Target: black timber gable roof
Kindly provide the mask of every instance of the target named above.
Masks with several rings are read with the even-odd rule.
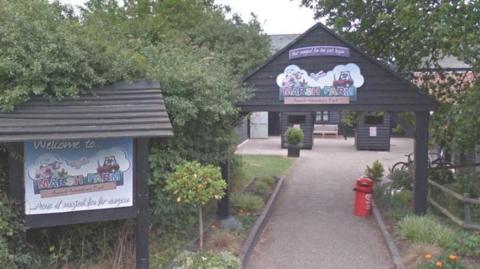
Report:
[[[254,95],[251,99],[239,104],[243,111],[303,111],[336,110],[377,111],[427,111],[435,109],[437,105],[435,100],[421,91],[415,86],[378,61],[368,56],[354,45],[345,40],[319,22],[276,53],[265,62],[244,78],[244,83],[254,89]],[[358,89],[357,99],[349,104],[285,105],[278,97],[278,87],[276,83],[276,76],[283,73],[285,67],[291,64],[297,65],[306,71],[315,73],[321,70],[329,71],[339,64],[355,63],[359,66],[365,79],[364,85]],[[350,54],[349,58],[343,57],[324,56],[299,58],[290,60],[288,56],[288,50],[311,46],[339,46],[349,48]]]

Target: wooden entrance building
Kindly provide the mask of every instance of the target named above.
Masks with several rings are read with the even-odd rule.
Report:
[[[313,129],[306,125],[312,125],[313,120],[309,120],[319,111],[327,111],[384,112],[388,113],[409,112],[414,112],[416,116],[415,147],[415,178],[414,203],[415,213],[422,214],[427,211],[427,162],[428,140],[428,124],[430,112],[436,108],[437,104],[435,100],[419,90],[416,86],[401,77],[383,64],[368,56],[353,44],[348,42],[318,22],[312,27],[278,52],[244,78],[244,83],[255,90],[251,99],[238,104],[243,112],[263,111],[276,112],[285,115],[293,115],[298,118],[302,114],[305,119],[305,124],[300,126],[304,131],[306,139],[311,140]],[[304,141],[307,146],[313,141]]]

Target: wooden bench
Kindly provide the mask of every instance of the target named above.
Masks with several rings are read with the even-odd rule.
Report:
[[[321,134],[322,136],[322,137],[328,134],[331,134],[336,136],[337,138],[338,136],[338,125],[336,124],[315,124],[314,127],[314,132],[313,130],[314,135],[317,134]]]

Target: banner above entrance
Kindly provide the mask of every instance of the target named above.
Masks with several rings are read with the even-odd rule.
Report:
[[[358,66],[352,63],[335,66],[333,70],[326,72],[322,70],[316,73],[307,74],[307,72],[296,65],[290,65],[286,67],[283,73],[278,75],[276,81],[279,88],[279,96],[280,100],[284,100],[284,104],[347,104],[351,101],[356,100],[357,92],[357,88],[361,87],[364,83],[364,78]]]
[[[332,56],[345,57],[349,57],[349,48],[337,46],[311,46],[309,47],[305,47],[294,49],[289,50],[289,58],[290,60],[299,58],[315,56]]]

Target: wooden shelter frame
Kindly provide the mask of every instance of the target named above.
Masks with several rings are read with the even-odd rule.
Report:
[[[428,129],[430,112],[436,109],[438,102],[383,64],[367,55],[361,50],[320,23],[317,23],[289,44],[280,50],[243,79],[244,84],[253,89],[253,97],[239,104],[238,107],[245,113],[257,111],[280,112],[300,112],[311,113],[317,111],[345,111],[368,112],[390,112],[394,114],[400,112],[414,112],[416,120],[414,134],[415,141],[414,148],[415,165],[414,192],[414,214],[425,214],[427,210],[428,183],[427,178],[428,146]],[[293,64],[298,65],[310,72],[318,72],[318,70],[331,70],[335,65],[355,63],[365,72],[365,84],[358,91],[358,99],[346,104],[286,104],[278,98],[278,86],[276,82],[276,75],[280,74],[286,66]],[[347,48],[351,54],[347,57],[324,56],[314,57],[303,57],[299,59],[289,57],[289,52],[296,49],[309,47],[310,46],[327,46]]]

